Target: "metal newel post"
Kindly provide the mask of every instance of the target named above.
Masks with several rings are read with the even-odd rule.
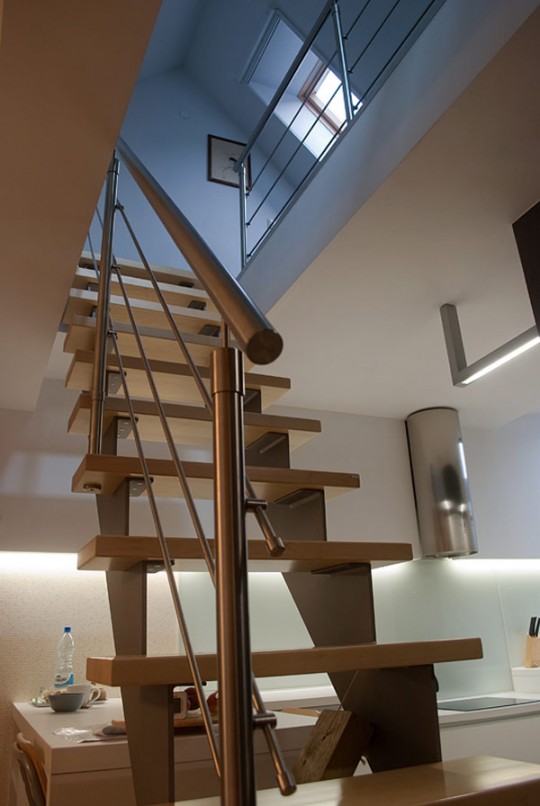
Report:
[[[106,377],[107,337],[109,314],[109,296],[115,211],[117,200],[119,162],[114,153],[108,171],[107,178],[102,243],[101,247],[98,304],[96,316],[96,327],[94,360],[92,380],[92,402],[90,416],[89,443],[89,453],[100,453],[102,449],[103,427],[103,415],[106,393],[105,387]]]
[[[347,123],[352,121],[354,114],[353,110],[348,68],[347,59],[344,46],[344,38],[342,30],[340,11],[338,0],[334,0],[332,11],[332,15],[337,46],[337,50],[341,72],[342,88]]]
[[[221,785],[222,803],[226,806],[253,806],[256,801],[253,742],[253,724],[248,596],[247,545],[245,530],[245,477],[243,423],[243,399],[244,395],[243,358],[240,351],[226,346],[212,352],[212,391],[214,403],[215,524],[217,580],[217,620],[219,664]]]
[[[240,227],[241,249],[241,270],[246,269],[247,259],[247,194],[248,190],[247,183],[247,178],[246,163],[244,160],[239,167],[239,180],[240,202]]]

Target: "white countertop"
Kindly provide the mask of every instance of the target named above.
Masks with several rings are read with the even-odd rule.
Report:
[[[497,721],[505,719],[526,717],[540,715],[540,694],[518,692],[512,690],[503,692],[493,692],[472,695],[468,697],[445,698],[446,702],[452,699],[460,700],[469,699],[475,699],[479,697],[502,698],[512,697],[524,701],[537,699],[537,702],[531,702],[520,705],[512,705],[464,712],[438,709],[439,723],[441,727],[452,725]]]
[[[37,707],[27,702],[13,704],[12,715],[18,730],[37,743],[42,750],[46,769],[54,774],[83,769],[87,771],[108,769],[129,768],[130,764],[126,737],[99,742],[74,744],[57,734],[58,729],[71,727],[81,729],[102,727],[114,719],[124,719],[121,698],[112,698],[106,701],[72,713],[56,713],[49,707]],[[306,729],[313,726],[316,721],[315,717],[284,713],[276,712],[280,744],[284,750],[302,746],[307,738]],[[206,760],[210,758],[208,742],[204,730],[195,731],[175,732],[175,755],[184,762]],[[255,737],[255,753],[267,752],[266,744],[260,731]]]

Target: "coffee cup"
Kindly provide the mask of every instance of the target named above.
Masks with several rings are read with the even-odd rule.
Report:
[[[100,689],[96,686],[89,684],[74,684],[69,686],[69,691],[75,693],[82,693],[84,697],[81,707],[86,708],[99,698],[101,693]]]

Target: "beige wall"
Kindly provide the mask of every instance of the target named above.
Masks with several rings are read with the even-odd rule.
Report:
[[[2,644],[0,671],[0,805],[8,802],[11,747],[13,733],[10,715],[10,702],[28,701],[43,687],[50,687],[54,673],[56,644],[66,624],[72,626],[76,646],[75,675],[78,680],[85,680],[85,660],[88,655],[113,655],[113,644],[104,573],[75,571],[75,555],[50,555],[0,553],[0,633]],[[149,576],[149,652],[153,654],[173,654],[179,647],[165,575]]]

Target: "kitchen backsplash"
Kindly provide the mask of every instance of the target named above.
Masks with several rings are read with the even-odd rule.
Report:
[[[472,558],[456,560],[421,560],[374,569],[373,575],[377,636],[378,642],[388,642],[475,637],[482,638],[484,657],[480,660],[436,665],[441,698],[508,690],[512,688],[511,666],[522,666],[524,643],[530,616],[540,614],[540,560],[481,560]],[[274,574],[250,574],[251,637],[253,650],[301,647],[311,646],[310,638],[281,577]],[[215,644],[215,620],[211,586],[203,574],[179,574],[179,583],[186,596],[186,614],[193,631],[195,648],[202,652],[212,651]],[[328,683],[326,675],[307,675],[300,677],[260,679],[261,688],[295,688]]]
[[[511,667],[522,665],[525,639],[531,615],[540,615],[540,560],[480,560],[471,558],[458,560],[420,560],[402,565],[389,566],[374,570],[374,593],[378,640],[382,642],[468,637],[481,637],[485,656],[481,660],[437,665],[436,671],[441,697],[453,697],[512,689]]]

